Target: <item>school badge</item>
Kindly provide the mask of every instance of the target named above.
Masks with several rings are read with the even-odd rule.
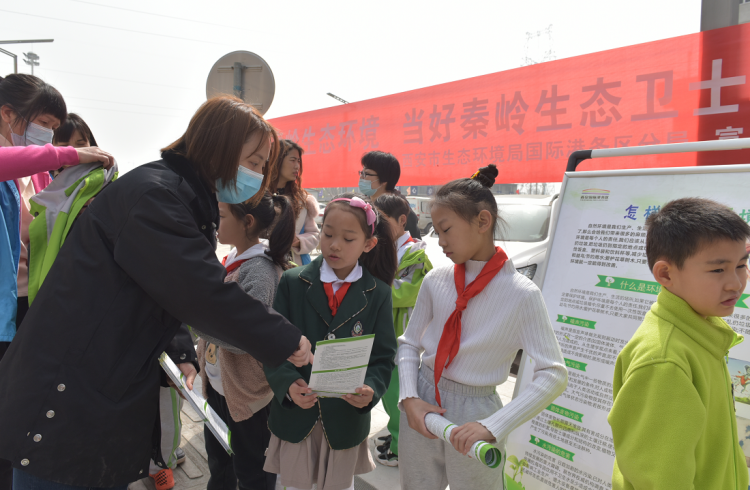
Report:
[[[353,328],[351,333],[353,337],[360,336],[362,336],[364,330],[362,325],[360,321],[357,321]]]

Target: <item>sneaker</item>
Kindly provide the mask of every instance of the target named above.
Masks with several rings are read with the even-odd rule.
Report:
[[[386,466],[394,467],[398,467],[398,455],[388,451],[389,452],[378,455],[378,462]]]
[[[154,479],[155,486],[157,490],[168,490],[172,489],[175,485],[173,473],[171,469],[164,469],[154,474],[150,474],[149,476]]]
[[[179,447],[175,450],[176,464],[178,465],[184,463],[186,459],[186,455],[184,451],[181,447]]]
[[[389,451],[391,443],[391,441],[388,441],[383,444],[377,446],[376,448],[379,454],[380,453],[385,453]]]
[[[387,434],[389,435],[378,437],[377,440],[389,443],[390,443],[392,439],[392,435],[391,434]]]

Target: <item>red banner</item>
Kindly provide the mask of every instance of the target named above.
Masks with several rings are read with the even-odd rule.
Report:
[[[381,150],[395,154],[402,166],[400,185],[432,185],[471,175],[478,167],[494,162],[501,171],[497,183],[561,182],[569,153],[577,150],[750,137],[750,86],[747,82],[750,66],[750,23],[525,67],[321,110],[271,119],[283,137],[297,141],[304,149],[304,187],[336,187],[357,186],[360,158],[366,151]],[[643,168],[750,162],[750,150],[726,152],[692,153],[587,161],[580,169]]]

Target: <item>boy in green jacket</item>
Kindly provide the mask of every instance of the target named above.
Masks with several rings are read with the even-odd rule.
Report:
[[[407,327],[409,317],[416,303],[417,297],[425,275],[433,268],[425,252],[425,243],[412,237],[409,231],[406,231],[406,224],[410,209],[408,201],[402,196],[395,194],[383,194],[375,200],[374,205],[389,223],[397,248],[398,269],[392,286],[393,320],[396,337],[402,336]],[[400,412],[398,408],[399,392],[399,375],[397,365],[392,372],[390,385],[388,390],[382,399],[384,408],[389,416],[389,421],[387,427],[390,434],[384,438],[379,438],[384,442],[376,448],[379,450],[378,462],[387,466],[398,466],[398,447]]]
[[[743,340],[721,317],[731,315],[746,286],[748,254],[744,245],[750,234],[750,226],[728,207],[706,199],[686,198],[672,201],[647,219],[646,253],[653,276],[662,287],[661,292],[639,328],[617,358],[613,384],[614,404],[607,419],[612,427],[616,457],[612,481],[613,490],[627,489],[672,490],[744,490],[748,488],[748,470],[743,453],[738,443],[732,387],[726,361],[729,349]]]

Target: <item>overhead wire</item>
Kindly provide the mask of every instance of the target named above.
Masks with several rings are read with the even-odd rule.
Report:
[[[161,84],[136,80],[128,80],[119,78],[102,76],[100,75],[95,75],[71,72],[43,67],[44,70],[74,75],[105,79],[114,80],[130,83],[135,83],[169,88],[173,89],[190,90],[195,90],[195,87],[191,88],[186,87],[182,87],[174,85]]]
[[[0,9],[0,12],[4,12],[19,15],[41,18],[55,21],[64,22],[88,26],[134,33],[153,36],[161,37],[194,42],[224,46],[232,46],[228,44],[183,37],[149,32],[117,27],[108,26],[64,19],[20,12],[4,9]]]
[[[190,22],[224,28],[228,28],[235,29],[247,32],[257,32],[257,30],[243,28],[235,26],[220,24],[216,24],[202,21],[155,13],[120,7],[81,0],[69,0],[77,3],[81,3],[100,7],[113,9],[154,16],[158,17],[174,19],[189,22]]]
[[[156,106],[149,104],[140,104],[129,102],[121,102],[109,100],[95,99],[85,98],[66,95],[64,99],[71,99],[91,101],[108,103],[137,106],[164,109],[170,110],[185,111],[191,111],[191,109],[174,108],[172,107]]]

